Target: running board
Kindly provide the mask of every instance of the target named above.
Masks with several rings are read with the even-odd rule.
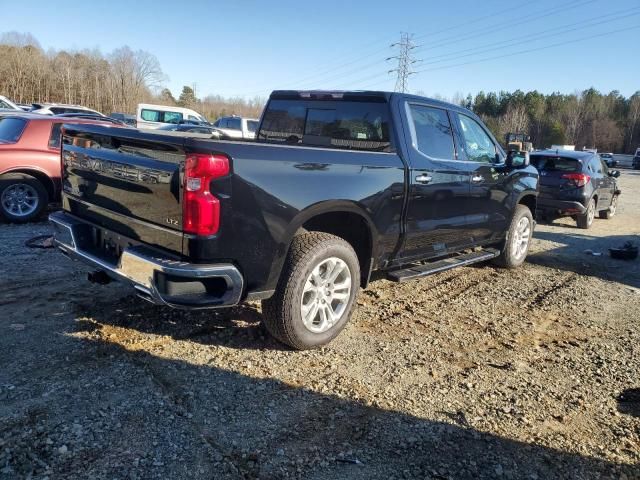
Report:
[[[413,279],[426,276],[454,268],[474,264],[492,259],[500,255],[500,251],[491,248],[481,250],[422,264],[418,264],[402,269],[391,271],[387,273],[387,278],[392,281],[398,282],[402,282]]]

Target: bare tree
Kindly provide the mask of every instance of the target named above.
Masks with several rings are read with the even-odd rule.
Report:
[[[499,132],[501,137],[510,132],[514,132],[518,133],[527,131],[529,123],[529,119],[524,104],[510,104],[504,115],[501,116],[498,123]]]

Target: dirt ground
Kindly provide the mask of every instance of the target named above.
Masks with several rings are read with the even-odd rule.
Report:
[[[640,242],[640,173],[626,170],[620,179],[623,194],[618,215],[610,220],[596,220],[592,230],[578,230],[570,220],[537,226],[532,253],[524,267],[511,272],[484,265],[451,271],[402,285],[379,280],[360,294],[357,311],[350,325],[327,349],[294,353],[271,339],[261,325],[259,307],[253,304],[226,312],[188,314],[150,306],[122,285],[94,286],[85,281],[87,269],[52,250],[26,249],[24,241],[51,231],[46,223],[19,226],[0,224],[0,479],[28,478],[165,479],[335,479],[584,478],[640,479],[640,263],[611,260],[606,249],[630,239]]]

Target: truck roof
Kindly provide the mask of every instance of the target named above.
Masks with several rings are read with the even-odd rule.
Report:
[[[274,90],[269,97],[272,99],[291,99],[308,98],[323,99],[327,100],[332,99],[341,100],[360,101],[383,102],[388,101],[394,96],[402,97],[408,100],[425,101],[432,105],[455,110],[473,113],[467,109],[458,105],[443,101],[427,97],[404,93],[384,91],[354,90]]]

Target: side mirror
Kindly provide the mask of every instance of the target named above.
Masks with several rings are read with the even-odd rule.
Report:
[[[505,163],[508,168],[524,168],[530,165],[530,155],[528,151],[523,151],[509,150],[505,162]]]
[[[618,170],[610,170],[608,173],[609,176],[616,178],[620,177],[620,171]]]

